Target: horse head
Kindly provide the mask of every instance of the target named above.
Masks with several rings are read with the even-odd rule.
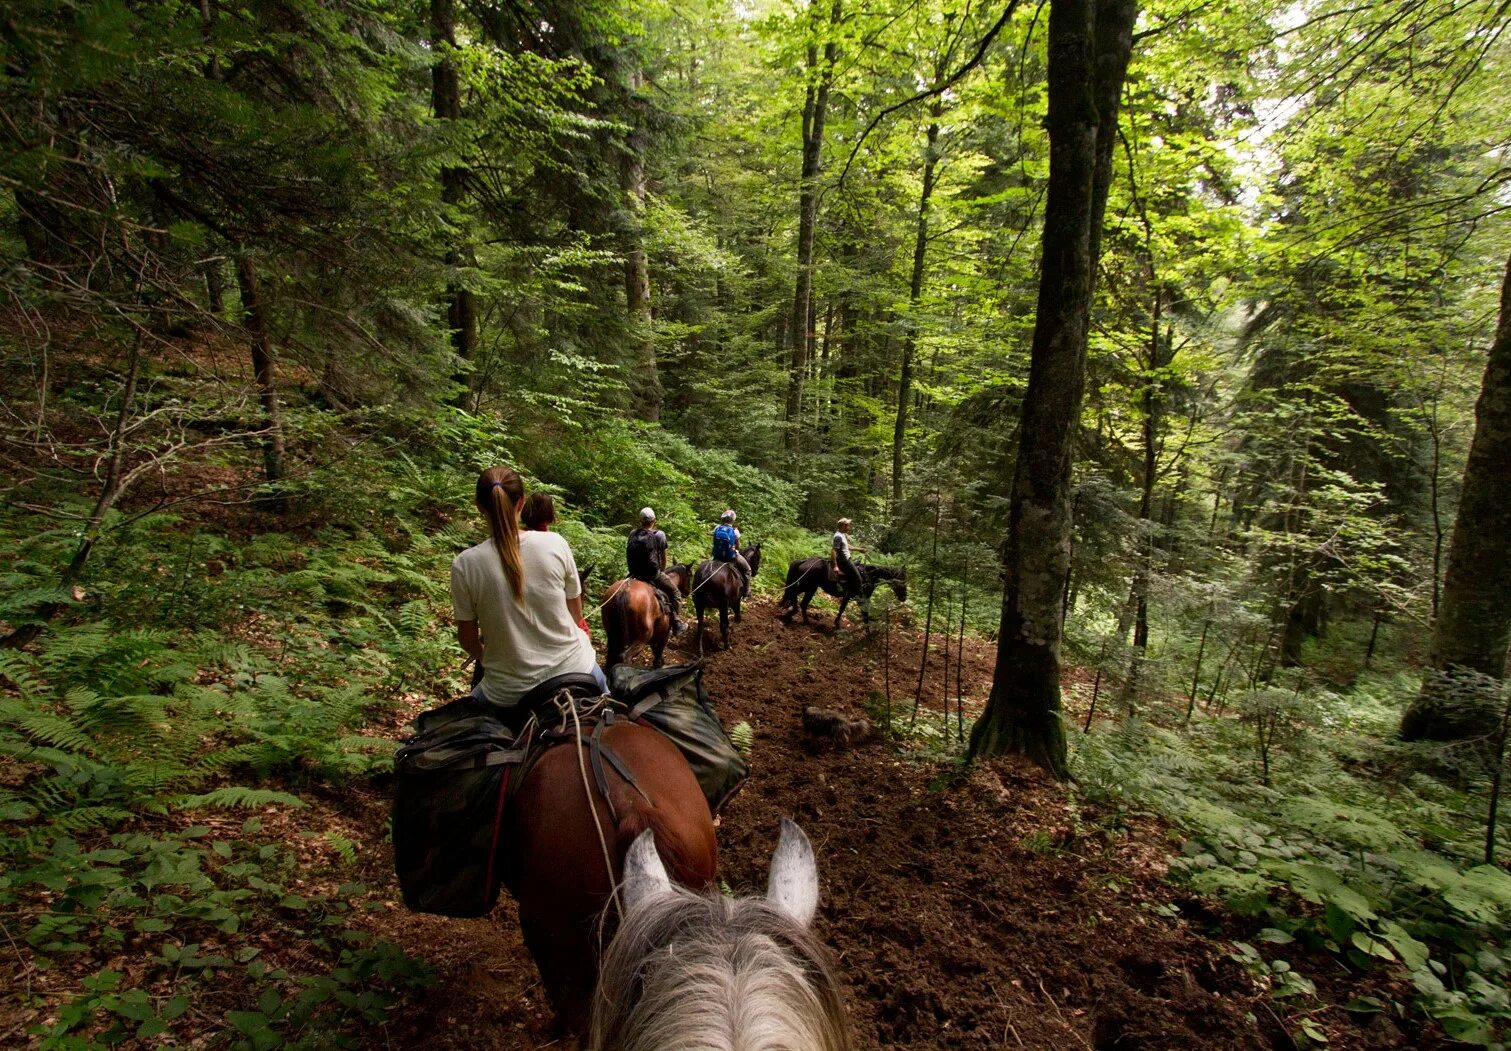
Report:
[[[890,586],[898,601],[906,602],[907,598],[906,567],[877,564],[872,563],[859,567],[863,575],[867,595],[874,590],[877,585],[884,582]]]
[[[684,597],[688,596],[691,590],[692,572],[692,567],[685,563],[677,563],[665,568],[664,572],[674,581],[680,594]]]
[[[590,563],[578,570],[580,590],[585,590],[586,583],[589,578],[596,567],[596,563]]]
[[[761,543],[757,543],[741,552],[750,566],[752,579],[758,575],[762,554],[762,547]]]
[[[796,824],[784,818],[764,898],[729,898],[717,893],[701,894],[672,885],[649,831],[640,834],[627,853],[621,890],[624,902],[624,920],[601,962],[589,1041],[590,1051],[646,1051],[671,1046],[735,1047],[752,1045],[803,1048],[807,1051],[850,1051],[839,983],[825,945],[808,929],[817,911],[819,887],[815,856],[808,838]]]

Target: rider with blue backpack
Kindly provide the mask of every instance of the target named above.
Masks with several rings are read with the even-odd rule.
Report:
[[[742,597],[748,597],[752,573],[748,562],[740,551],[740,531],[735,527],[736,512],[730,509],[724,511],[720,519],[720,524],[713,530],[713,549],[712,556],[715,561],[731,565],[740,576]]]

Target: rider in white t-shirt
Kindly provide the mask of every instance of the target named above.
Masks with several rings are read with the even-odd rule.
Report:
[[[574,672],[595,674],[606,693],[607,686],[596,660],[581,609],[581,587],[573,555],[565,540],[556,533],[519,530],[517,517],[524,500],[523,481],[508,467],[496,467],[482,473],[477,482],[476,504],[490,524],[491,538],[457,555],[451,567],[451,593],[461,646],[483,666],[483,678],[474,689],[473,696],[504,707],[513,705],[534,686],[557,675]]]
[[[831,546],[831,560],[837,576],[843,581],[846,592],[852,597],[861,597],[862,582],[858,571],[850,557],[852,548],[849,539],[852,524],[850,518],[842,518],[838,520],[836,531],[833,535]],[[856,552],[865,550],[857,547]]]

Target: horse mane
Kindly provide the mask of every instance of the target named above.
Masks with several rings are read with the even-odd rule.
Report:
[[[876,563],[866,563],[856,567],[879,580],[898,580],[905,579],[905,567]]]
[[[662,1051],[695,1047],[704,1051],[851,1051],[851,1044],[837,978],[827,949],[816,936],[763,898],[732,898],[674,887],[640,902],[630,911],[601,961],[588,1047],[592,1051]]]

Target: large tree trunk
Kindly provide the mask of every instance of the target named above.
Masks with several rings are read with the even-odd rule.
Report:
[[[823,141],[831,83],[837,55],[837,45],[834,35],[842,16],[842,0],[833,0],[820,63],[817,43],[808,47],[808,66],[812,80],[807,89],[802,117],[802,161],[800,183],[796,281],[787,334],[789,376],[785,410],[787,450],[794,455],[800,446],[801,408],[803,379],[808,363],[810,336],[809,324],[818,197],[818,181],[821,170]]]
[[[263,412],[263,437],[262,441],[265,477],[269,483],[276,483],[284,477],[284,461],[285,447],[278,390],[276,365],[267,321],[266,306],[263,300],[255,266],[250,257],[243,253],[237,258],[237,275],[255,379]],[[270,506],[281,506],[281,500],[274,500]]]
[[[916,311],[921,296],[926,262],[930,205],[934,188],[938,158],[937,147],[943,106],[936,95],[930,109],[930,121],[926,131],[925,156],[920,197],[916,220],[915,241],[909,290],[910,315],[903,347],[892,450],[892,498],[894,509],[901,503],[904,468],[904,450],[912,390],[913,368],[917,342],[918,319],[910,313]],[[940,73],[936,69],[936,85]]]
[[[1136,5],[1130,0],[1051,0],[1048,42],[1048,117],[1050,165],[1038,303],[1003,560],[1005,585],[993,686],[985,712],[973,728],[970,756],[1020,752],[1059,777],[1067,771],[1059,685],[1062,588],[1069,561],[1071,475],[1074,437],[1082,399],[1092,290],[1116,126],[1117,103],[1131,48]]]
[[[644,247],[643,224],[647,192],[645,169],[645,128],[640,106],[632,100],[635,116],[621,155],[621,187],[629,210],[625,223],[624,236],[626,301],[633,345],[630,379],[634,413],[641,419],[655,421],[660,419],[664,391],[659,377],[652,323],[651,288],[647,254]],[[640,90],[643,79],[642,74],[636,71],[631,74],[629,86],[632,94]]]
[[[458,212],[466,196],[467,170],[460,165],[449,165],[441,169],[442,201],[452,212],[450,219],[453,230],[452,244],[444,256],[445,265],[452,274],[447,287],[447,324],[451,344],[459,360],[471,361],[477,348],[478,313],[474,294],[457,279],[456,272],[471,263],[471,248],[466,242],[465,231]],[[449,49],[456,47],[455,20],[452,0],[430,0],[432,46],[441,56],[432,67],[432,100],[434,116],[439,120],[453,121],[461,118],[460,86],[456,63],[449,56]],[[467,384],[466,374],[458,372],[458,383]],[[469,401],[464,385],[463,401]]]
[[[1499,679],[1504,676],[1508,646],[1511,641],[1511,262],[1509,258],[1501,293],[1499,321],[1486,366],[1476,410],[1476,425],[1465,469],[1460,503],[1451,538],[1439,612],[1434,625],[1431,650],[1431,671],[1424,681],[1422,691],[1402,720],[1403,737],[1452,740],[1494,732],[1495,712],[1457,709],[1451,702],[1455,677],[1467,672]]]

